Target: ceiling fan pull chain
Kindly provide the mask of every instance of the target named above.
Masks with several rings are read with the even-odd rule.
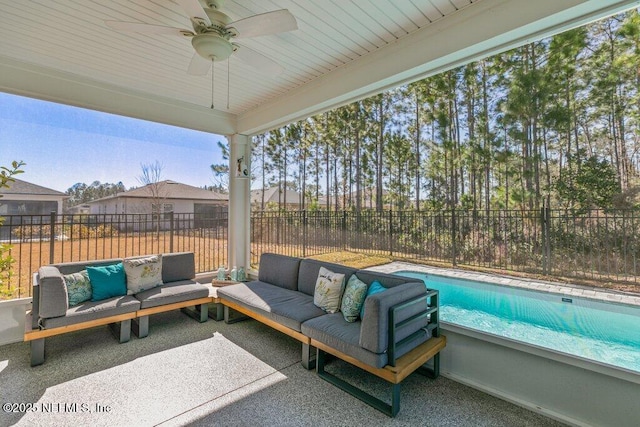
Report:
[[[211,109],[214,109],[214,87],[215,65],[213,57],[211,60],[212,64],[212,75],[211,94]]]
[[[229,58],[227,61],[227,110],[231,109],[230,108],[230,62],[231,62]]]

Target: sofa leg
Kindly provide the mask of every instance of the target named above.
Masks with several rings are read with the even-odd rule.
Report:
[[[131,333],[131,319],[127,319],[120,322],[112,323],[108,325],[111,331],[120,343],[125,343],[129,341]]]
[[[304,368],[308,370],[314,369],[316,366],[316,358],[312,356],[313,351],[314,347],[307,343],[302,343],[302,359],[301,363]]]
[[[440,352],[433,356],[433,366],[432,368],[425,365],[422,366],[417,369],[417,372],[428,377],[432,379],[436,379],[439,375],[440,371]]]
[[[37,366],[43,364],[45,359],[45,338],[41,338],[39,339],[35,339],[30,342],[31,366]]]
[[[138,338],[144,338],[148,336],[149,328],[149,316],[141,316],[141,317],[134,319],[131,326],[134,333]]]
[[[365,403],[391,417],[395,417],[400,409],[400,383],[392,384],[391,397],[391,405],[377,398],[324,370],[325,360],[325,354],[322,350],[318,349],[316,359],[316,371],[318,376],[344,391],[350,394]]]
[[[194,310],[188,307],[181,308],[181,311],[187,315],[197,320],[201,323],[208,321],[208,303],[196,305]]]
[[[230,308],[228,306],[224,306],[224,321],[226,324],[230,324],[245,320],[249,318],[248,316],[237,313],[239,312],[234,311],[232,312]]]
[[[216,321],[220,321],[224,319],[224,306],[220,303],[211,303],[209,306],[208,314],[210,318],[214,319]]]

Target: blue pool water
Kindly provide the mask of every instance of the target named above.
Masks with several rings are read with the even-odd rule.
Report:
[[[439,290],[440,300],[440,320],[447,322],[585,358],[602,363],[640,372],[640,307],[534,291],[525,289],[496,285],[415,272],[403,271],[396,274],[423,280],[429,288]]]

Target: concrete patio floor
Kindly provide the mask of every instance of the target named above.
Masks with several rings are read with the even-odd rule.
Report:
[[[317,377],[314,371],[307,371],[300,365],[300,343],[253,320],[228,325],[214,320],[201,325],[176,310],[151,317],[149,337],[119,345],[105,326],[47,339],[47,358],[45,364],[34,368],[29,367],[29,346],[25,342],[0,347],[0,400],[2,404],[15,403],[33,404],[31,412],[15,413],[0,412],[0,425],[49,426],[71,425],[114,426],[176,426],[183,425],[222,426],[349,425],[492,426],[557,426],[558,422],[442,377],[434,381],[415,373],[403,383],[400,412],[395,419],[391,419]],[[390,391],[387,384],[338,360],[332,360],[327,369],[356,383],[385,399]]]

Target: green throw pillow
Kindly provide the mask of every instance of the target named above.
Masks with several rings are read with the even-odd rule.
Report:
[[[86,267],[92,287],[92,297],[91,301],[98,301],[117,296],[122,296],[127,294],[126,280],[123,263],[98,267]]]
[[[87,270],[83,270],[79,272],[66,275],[63,276],[65,284],[67,288],[69,307],[75,306],[83,302],[88,301],[92,298],[92,289]]]
[[[387,290],[379,281],[375,280],[371,284],[368,289],[365,299],[372,295],[382,292],[386,291]],[[364,302],[363,302],[360,314],[360,316],[363,320],[364,317],[365,311],[365,306]]]
[[[344,319],[348,322],[355,322],[358,318],[365,299],[367,294],[367,285],[357,278],[354,273],[350,278],[347,284],[343,295],[340,309],[343,314]]]

